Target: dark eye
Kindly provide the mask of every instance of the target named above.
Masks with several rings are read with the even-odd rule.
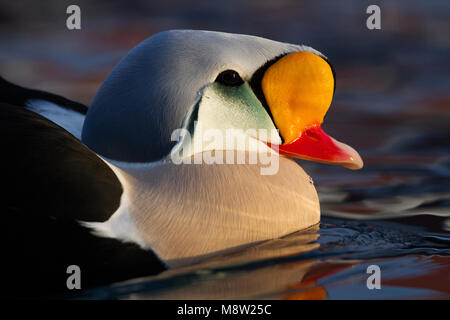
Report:
[[[225,70],[218,75],[215,81],[225,85],[228,86],[234,87],[242,85],[244,82],[237,72],[233,70]]]

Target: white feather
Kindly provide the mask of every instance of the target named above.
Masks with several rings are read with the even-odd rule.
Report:
[[[58,125],[65,129],[79,140],[81,139],[81,135],[84,121],[85,117],[84,115],[73,110],[62,107],[54,103],[44,100],[40,100],[34,99],[28,101],[27,104],[26,109],[37,113]]]
[[[96,234],[138,244],[145,249],[152,249],[169,267],[176,267],[197,262],[216,255],[259,243],[266,240],[278,238],[318,223],[320,219],[320,209],[316,191],[308,176],[297,163],[287,158],[279,157],[280,169],[276,175],[260,175],[261,164],[253,165],[209,165],[205,164],[191,165],[175,165],[169,162],[147,163],[109,163],[124,187],[120,207],[109,220],[103,223],[82,223],[86,226],[93,228]]]

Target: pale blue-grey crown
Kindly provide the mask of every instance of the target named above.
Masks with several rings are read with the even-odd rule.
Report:
[[[249,81],[254,72],[268,61],[284,53],[296,51],[316,51],[308,47],[277,42],[253,36],[241,35],[207,31],[181,30],[173,30],[159,33],[146,39],[129,52],[115,67],[101,86],[87,114],[82,131],[82,140],[86,145],[99,154],[110,159],[133,162],[149,162],[159,160],[168,154],[175,143],[170,139],[173,130],[181,127],[184,118],[196,100],[196,96],[202,87],[214,81],[220,72],[229,69],[237,70],[244,80]]]

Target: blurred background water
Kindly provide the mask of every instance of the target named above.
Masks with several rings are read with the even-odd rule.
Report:
[[[262,0],[258,1],[115,1],[65,1],[2,1],[0,5],[0,72],[2,76],[21,85],[50,91],[89,105],[100,85],[114,65],[135,45],[152,34],[169,29],[202,29],[258,35],[280,41],[310,45],[327,55],[336,69],[337,85],[334,100],[324,122],[325,131],[356,148],[365,160],[364,170],[356,171],[305,162],[300,163],[314,179],[321,199],[322,221],[320,226],[225,257],[219,257],[202,264],[87,292],[83,298],[200,298],[365,299],[450,298],[450,12],[450,2],[445,0],[335,1]],[[81,6],[82,31],[66,30],[66,9],[71,3]],[[368,290],[366,269],[371,263],[381,267],[381,290]],[[381,30],[368,30],[366,9],[372,3],[381,7]]]

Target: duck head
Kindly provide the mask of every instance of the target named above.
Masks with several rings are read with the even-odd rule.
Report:
[[[149,38],[130,51],[116,66],[100,88],[86,116],[82,134],[82,141],[99,154],[110,159],[129,162],[153,162],[167,157],[178,143],[172,139],[173,131],[183,126],[195,136],[195,122],[201,121],[206,128],[222,131],[232,128],[239,129],[278,130],[278,134],[263,138],[258,137],[259,141],[287,156],[344,166],[353,169],[362,168],[362,160],[354,149],[330,137],[322,130],[321,125],[332,100],[335,84],[334,72],[326,57],[310,47],[277,42],[258,37],[205,31],[175,30],[160,33]]]

